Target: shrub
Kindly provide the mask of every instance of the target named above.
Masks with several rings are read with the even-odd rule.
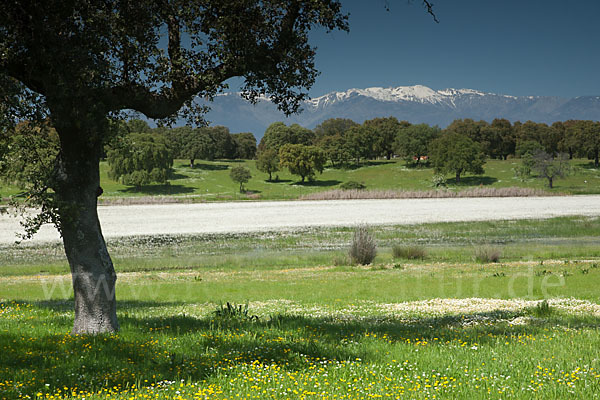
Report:
[[[344,183],[343,183],[338,187],[343,190],[362,190],[366,189],[366,186],[362,183],[354,181],[349,181]]]
[[[441,187],[447,187],[447,181],[445,176],[441,174],[435,174],[432,178],[432,186],[436,188]]]
[[[351,246],[349,251],[349,255],[352,262],[357,264],[364,265],[370,264],[374,259],[376,255],[376,246],[375,241],[369,230],[367,225],[359,225],[355,230]]]
[[[427,254],[425,247],[414,245],[406,246],[400,245],[396,245],[392,247],[393,256],[394,258],[411,259],[422,259],[426,258]]]
[[[495,263],[499,261],[501,256],[501,251],[497,248],[490,246],[483,246],[475,249],[474,258],[477,262],[484,263],[494,262]]]
[[[223,319],[234,320],[241,320],[258,321],[259,319],[258,315],[253,315],[249,314],[248,303],[244,305],[237,305],[233,303],[228,302],[224,305],[221,303],[214,312],[215,317]]]

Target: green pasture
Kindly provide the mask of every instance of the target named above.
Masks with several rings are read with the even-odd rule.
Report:
[[[336,228],[244,234],[133,237],[108,240],[119,277],[117,287],[120,333],[93,337],[69,335],[73,317],[71,280],[60,244],[12,245],[0,247],[3,261],[0,271],[0,398],[95,399],[350,399],[395,398],[420,399],[595,398],[600,395],[600,290],[600,218],[571,217],[554,219],[371,227],[380,251],[372,266],[351,266],[346,255],[353,228]],[[394,245],[422,247],[425,259],[393,258]],[[475,252],[486,245],[502,253],[497,263],[473,261]]]
[[[214,161],[197,160],[194,168],[190,168],[188,160],[175,160],[173,174],[168,185],[148,185],[139,189],[123,185],[108,178],[108,164],[101,162],[101,184],[104,190],[101,200],[129,197],[164,196],[188,197],[189,201],[203,201],[295,199],[302,195],[336,188],[341,184],[348,181],[364,182],[368,189],[395,190],[433,190],[432,179],[434,174],[432,168],[408,168],[402,160],[383,160],[366,162],[359,167],[352,167],[347,169],[335,168],[326,168],[322,174],[317,174],[314,182],[300,183],[299,177],[291,175],[285,170],[274,173],[272,178],[279,177],[279,181],[267,182],[268,175],[257,170],[254,160]],[[547,189],[547,182],[533,177],[523,180],[515,176],[514,170],[520,163],[520,159],[504,160],[488,160],[485,166],[485,174],[479,176],[465,175],[460,184],[456,185],[453,177],[447,176],[449,190],[459,190],[479,186],[496,188],[507,187],[525,187],[541,189]],[[600,193],[600,171],[594,168],[592,163],[586,160],[572,160],[573,171],[570,176],[555,181],[555,187],[551,192],[570,194],[591,194]],[[230,167],[242,164],[251,170],[252,178],[246,185],[247,193],[239,194],[239,186],[229,178]],[[15,187],[2,184],[0,188],[0,196],[4,198],[18,194],[19,190]]]

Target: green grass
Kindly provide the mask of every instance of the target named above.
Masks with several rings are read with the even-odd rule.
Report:
[[[120,184],[108,178],[108,164],[101,162],[101,184],[104,190],[101,200],[120,198],[155,196],[171,196],[186,197],[192,201],[210,201],[274,199],[295,199],[302,195],[338,188],[340,184],[349,181],[363,182],[368,189],[395,190],[433,190],[432,184],[433,170],[429,168],[407,168],[404,162],[399,160],[385,161],[371,161],[358,168],[344,169],[326,168],[322,175],[317,174],[316,181],[301,184],[298,177],[291,175],[285,170],[274,174],[279,176],[279,182],[267,182],[268,175],[257,170],[253,160],[219,161],[197,161],[195,168],[190,168],[187,160],[176,160],[174,164],[174,174],[168,185],[153,185],[143,186],[140,190]],[[460,184],[456,185],[452,177],[448,176],[448,186],[452,191],[481,186],[494,188],[511,187],[524,187],[540,189],[547,189],[547,182],[534,178],[523,181],[515,177],[514,170],[521,160],[488,160],[485,166],[485,174],[480,176],[466,175]],[[600,170],[596,169],[586,160],[579,159],[571,162],[575,172],[566,178],[557,180],[553,192],[573,194],[600,194]],[[239,194],[239,185],[232,181],[229,176],[230,167],[242,164],[250,169],[253,178],[245,185],[249,194]],[[16,187],[2,185],[0,189],[0,197],[7,198],[20,192]]]
[[[226,270],[273,269],[333,265],[349,265],[346,256],[353,234],[353,227],[311,228],[258,233],[179,235],[161,235],[108,239],[108,246],[118,272],[132,272],[166,270],[194,270],[213,269]],[[560,217],[550,219],[438,223],[374,227],[373,232],[379,249],[375,264],[393,264],[407,261],[393,258],[393,246],[421,246],[428,254],[424,260],[410,260],[416,264],[472,262],[476,248],[487,245],[498,247],[502,252],[501,262],[556,260],[600,259],[600,248],[596,239],[600,234],[600,217]],[[20,275],[59,274],[69,271],[61,243],[28,245],[0,245],[3,262],[0,268],[0,276]]]
[[[545,220],[426,224],[411,226],[372,227],[380,250],[373,266],[349,266],[345,258],[352,235],[352,228],[308,229],[295,232],[121,238],[108,242],[119,276],[117,286],[120,333],[93,337],[68,335],[73,322],[71,281],[60,245],[8,246],[0,248],[4,263],[0,268],[0,399],[35,398],[121,399],[274,398],[308,399],[335,398],[441,398],[464,399],[596,398],[600,392],[600,353],[598,349],[600,318],[600,255],[598,218],[570,217]],[[391,247],[417,245],[428,250],[424,260],[394,259]],[[500,262],[482,264],[472,260],[478,246],[494,246],[503,250]],[[217,316],[215,309],[224,302],[248,305],[248,315]]]

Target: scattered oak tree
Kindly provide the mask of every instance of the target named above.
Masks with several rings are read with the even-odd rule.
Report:
[[[236,147],[236,158],[245,159],[247,160],[255,158],[257,149],[257,145],[255,136],[252,133],[246,132],[242,133],[232,134],[232,137],[235,143]]]
[[[440,130],[437,126],[433,127],[426,124],[419,124],[417,125],[411,125],[401,128],[396,137],[395,144],[396,153],[407,161],[407,163],[413,164],[417,167],[421,165],[421,160],[424,156],[428,156],[429,147],[432,141],[440,136]]]
[[[479,144],[475,142],[465,135],[452,132],[447,133],[436,139],[431,143],[430,154],[430,160],[436,173],[446,174],[451,173],[455,174],[456,183],[460,183],[460,178],[463,173],[470,172],[474,174],[482,174],[484,171],[483,166],[485,162],[485,157],[481,149]]]
[[[567,154],[561,153],[554,157],[542,150],[537,150],[532,157],[532,169],[537,173],[539,178],[547,180],[549,189],[553,189],[554,180],[564,177],[569,174],[570,170],[569,158]]]
[[[107,161],[110,168],[109,173],[109,177],[126,185],[132,185],[139,189],[141,186],[153,183],[166,184],[173,162],[173,158],[169,148],[167,140],[160,133],[133,133],[116,140],[110,149],[107,154]]]
[[[187,126],[173,129],[165,133],[169,137],[174,153],[174,157],[186,159],[190,161],[189,166],[193,168],[196,159],[210,160],[214,159],[215,148],[213,140],[206,130],[202,128],[194,128]]]
[[[510,154],[514,154],[515,151],[516,141],[513,128],[510,122],[506,119],[500,119],[496,118],[491,123],[488,130],[493,136],[495,140],[492,143],[491,153],[487,155],[491,157],[500,158],[506,160]]]
[[[277,152],[273,149],[267,149],[259,152],[257,157],[256,166],[259,171],[270,174],[268,180],[270,183],[272,180],[272,173],[279,171],[279,157]]]
[[[330,118],[317,125],[314,130],[315,136],[315,144],[324,151],[327,157],[331,162],[333,166],[338,166],[346,164],[352,158],[346,137],[346,132],[352,128],[360,125],[350,119],[338,118]]]
[[[200,128],[207,132],[212,141],[212,145],[214,150],[214,159],[235,159],[237,154],[236,143],[228,128],[224,126],[212,126],[210,127]]]
[[[279,152],[280,166],[283,167],[287,167],[291,174],[300,176],[303,183],[306,177],[310,180],[314,179],[315,172],[322,173],[326,160],[326,158],[322,150],[314,146],[307,146],[300,144],[287,144],[282,146]]]
[[[249,169],[243,166],[235,166],[230,171],[230,178],[235,182],[239,183],[240,185],[239,189],[241,194],[244,192],[244,184],[248,182],[252,178],[251,173]]]
[[[359,124],[350,119],[340,118],[331,118],[326,120],[325,120],[315,127],[314,131],[315,135],[315,142],[318,144],[322,139],[326,137],[339,136],[343,136],[346,131],[355,126],[358,126]]]
[[[97,333],[118,331],[115,291],[116,274],[103,237],[97,215],[97,197],[100,193],[99,162],[109,129],[109,119],[128,109],[137,111],[152,119],[172,120],[180,110],[193,119],[207,110],[194,106],[195,97],[212,99],[230,77],[243,77],[243,97],[254,102],[262,95],[268,96],[286,113],[295,112],[306,95],[303,90],[314,83],[317,72],[314,66],[315,49],[308,44],[308,30],[318,27],[347,30],[347,17],[341,13],[341,3],[335,0],[245,1],[175,1],[161,2],[142,0],[132,2],[89,0],[68,1],[47,0],[43,2],[8,1],[3,4],[0,13],[0,90],[10,112],[18,110],[21,102],[34,103],[48,116],[59,137],[60,149],[45,195],[30,197],[32,206],[44,205],[48,211],[43,218],[49,222],[55,222],[61,233],[73,279],[75,314],[73,333]]]
[[[585,156],[593,160],[595,169],[600,166],[600,122],[588,121],[579,121],[578,125],[579,129],[578,138],[580,153]]]
[[[530,177],[534,164],[533,155],[543,150],[541,144],[535,141],[529,140],[527,141],[519,142],[516,147],[515,154],[521,159],[521,163],[515,170],[516,176],[523,180]]]
[[[350,155],[355,161],[358,166],[361,159],[367,159],[373,155],[373,143],[370,136],[370,131],[360,124],[351,128],[345,133],[344,137],[345,147]]]
[[[390,160],[394,152],[394,145],[395,139],[401,128],[409,125],[409,123],[405,121],[400,122],[394,117],[390,117],[386,118],[376,118],[368,120],[363,123],[364,128],[369,131],[369,133],[373,142],[373,156],[385,156],[387,160]]]
[[[352,157],[352,155],[346,135],[340,134],[329,136],[325,136],[318,142],[317,147],[321,148],[333,166],[342,166],[348,164]]]
[[[275,122],[268,127],[258,147],[259,152],[268,149],[274,149],[277,153],[284,144],[298,144],[309,145],[313,144],[315,136],[314,132],[297,124],[293,124],[287,127],[283,122]]]

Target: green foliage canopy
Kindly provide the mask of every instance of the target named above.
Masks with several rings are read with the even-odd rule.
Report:
[[[326,161],[326,157],[322,150],[314,146],[308,146],[300,144],[284,144],[279,151],[280,166],[289,168],[290,174],[299,175],[303,183],[308,176],[309,181],[313,179],[316,171],[322,173]]]
[[[350,119],[340,118],[332,118],[325,120],[315,127],[314,131],[315,133],[315,142],[318,143],[325,137],[338,136],[343,136],[347,130],[355,126],[358,126],[359,124]]]
[[[554,157],[542,150],[537,150],[532,157],[532,169],[537,173],[539,178],[547,180],[549,189],[552,189],[554,185],[554,181],[558,178],[564,177],[570,173],[570,166],[568,160],[568,155],[561,153]]]
[[[176,128],[164,132],[164,135],[169,138],[169,143],[173,152],[173,157],[190,160],[190,167],[193,168],[196,159],[201,159],[210,160],[214,159],[215,146],[213,141],[206,129],[200,128],[194,128],[187,126]]]
[[[259,151],[262,151],[268,149],[274,149],[277,153],[284,144],[295,144],[312,145],[315,138],[314,132],[297,124],[293,124],[287,127],[283,122],[275,122],[268,127],[258,147]]]
[[[232,136],[236,146],[236,158],[245,159],[254,159],[256,155],[257,148],[257,144],[255,136],[249,132],[242,133],[232,134]]]
[[[235,182],[240,184],[239,190],[242,192],[244,191],[244,184],[248,182],[252,178],[251,173],[249,169],[243,166],[237,166],[230,169],[230,178]]]
[[[173,163],[173,158],[165,137],[157,133],[133,133],[116,141],[108,152],[107,159],[110,168],[109,175],[111,178],[119,181],[126,185],[132,185],[138,188],[144,185],[154,182],[163,184],[166,183]]]
[[[279,171],[279,156],[277,152],[273,149],[266,149],[258,153],[256,165],[257,169],[262,172],[269,174],[268,182],[272,181],[272,173]]]
[[[386,118],[376,118],[363,122],[364,129],[368,130],[372,143],[372,156],[384,156],[389,160],[393,154],[394,150],[394,143],[396,137],[402,128],[411,125],[406,121],[399,122],[395,117],[390,117]]]
[[[52,174],[60,146],[57,132],[48,124],[34,125],[27,122],[22,122],[16,126],[14,130],[7,131],[0,142],[4,154],[0,161],[0,175],[4,181],[18,186],[24,189],[41,190],[52,180]]]
[[[600,154],[600,122],[596,121],[578,121],[577,125],[577,141],[580,153],[594,160],[594,166],[597,168],[600,164],[599,156]]]
[[[426,124],[418,124],[416,125],[406,126],[400,129],[395,140],[395,145],[396,153],[402,157],[408,162],[419,166],[421,157],[428,155],[429,147],[432,141],[436,139],[440,134],[440,130],[437,126],[433,127]]]
[[[450,173],[454,173],[456,178],[456,182],[459,183],[461,174],[468,172],[475,174],[480,174],[484,172],[483,166],[485,162],[485,157],[479,144],[475,142],[465,135],[457,133],[451,132],[443,135],[432,142],[430,150],[430,160],[436,172],[445,174]]]
[[[373,154],[373,143],[370,130],[361,125],[349,129],[344,136],[345,147],[350,156],[355,159],[357,166],[360,162],[361,158],[364,159],[370,158]]]

